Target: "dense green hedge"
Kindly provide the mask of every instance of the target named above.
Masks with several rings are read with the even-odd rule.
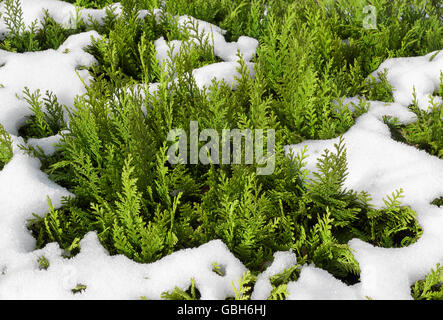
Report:
[[[401,247],[415,242],[422,233],[414,212],[400,203],[401,190],[385,197],[385,208],[375,210],[370,203],[370,195],[342,189],[347,174],[346,141],[340,139],[334,150],[324,152],[318,163],[319,173],[310,181],[303,166],[306,153],[299,154],[294,161],[284,156],[283,146],[309,139],[327,139],[340,136],[354,124],[354,119],[367,110],[364,99],[355,112],[331,102],[345,96],[359,95],[370,100],[392,101],[392,89],[382,74],[380,83],[367,78],[386,58],[421,55],[443,48],[441,8],[437,1],[411,1],[389,0],[371,1],[377,9],[377,29],[362,28],[364,1],[274,1],[266,6],[267,1],[214,0],[136,1],[122,1],[123,15],[119,18],[110,9],[104,26],[90,21],[79,25],[77,30],[66,30],[48,17],[41,32],[11,26],[13,33],[0,44],[1,48],[18,52],[56,48],[71,34],[95,28],[106,38],[95,42],[88,50],[100,63],[90,69],[94,79],[85,96],[77,99],[68,124],[53,118],[58,112],[45,116],[41,111],[45,102],[58,111],[55,99],[38,100],[39,93],[26,92],[35,115],[21,131],[25,138],[51,135],[64,128],[63,139],[55,155],[47,157],[41,151],[26,147],[28,151],[42,160],[43,169],[55,181],[75,194],[75,198],[65,199],[63,208],[50,210],[44,218],[37,217],[29,222],[29,228],[37,240],[38,248],[56,240],[70,255],[78,252],[78,242],[87,231],[96,230],[102,243],[111,254],[121,253],[139,262],[150,262],[179,249],[197,246],[213,239],[221,239],[251,271],[244,279],[244,291],[254,283],[254,277],[271,260],[274,251],[293,249],[300,265],[309,261],[348,283],[358,282],[359,266],[346,243],[355,237],[382,247]],[[223,129],[274,129],[276,133],[275,173],[268,176],[257,176],[255,165],[172,165],[167,162],[168,132],[176,127],[190,131],[190,121],[198,121],[200,128],[213,128],[221,134]],[[167,69],[161,69],[156,62],[153,41],[158,38],[188,40],[190,34],[179,28],[174,16],[188,14],[227,29],[226,39],[233,42],[241,35],[255,37],[260,43],[255,59],[255,77],[251,79],[244,63],[239,70],[241,75],[237,90],[233,91],[224,83],[214,83],[210,92],[199,91],[190,73],[194,68],[218,61],[208,47],[184,50]],[[418,116],[418,122],[400,129],[393,119],[386,119],[392,130],[409,142],[442,157],[442,127],[441,106],[436,106],[430,114],[420,112],[412,106]],[[294,267],[273,280],[273,298],[285,298],[285,282],[296,278],[298,268]],[[140,20],[136,18],[138,9],[160,8],[169,13],[158,23],[151,14]],[[129,88],[138,83],[146,89],[146,115],[142,110],[141,94]],[[111,1],[77,1],[81,6],[101,8]],[[195,289],[165,294],[165,298],[189,297]],[[152,97],[147,94],[148,82],[160,82],[159,90]]]

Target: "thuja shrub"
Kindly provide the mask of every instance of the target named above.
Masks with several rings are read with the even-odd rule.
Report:
[[[414,122],[402,128],[401,132],[407,142],[408,143],[426,151],[440,158],[443,158],[443,103],[437,103],[437,94],[441,99],[443,96],[443,75],[441,73],[439,89],[436,95],[430,97],[427,111],[419,110],[415,97],[415,92],[413,93],[414,99],[413,104],[409,107],[417,116],[417,121]]]
[[[47,10],[43,11],[44,15],[41,21],[41,27],[37,28],[38,22],[36,19],[29,27],[25,25],[20,0],[7,0],[4,2],[5,12],[0,18],[5,22],[8,32],[7,37],[0,42],[0,48],[4,50],[21,53],[25,52],[52,49],[56,50],[70,35],[82,32],[87,30],[86,24],[81,20],[76,23],[75,28],[68,28],[59,24],[48,14]]]
[[[179,26],[177,18],[169,14],[161,14],[158,21],[152,11],[142,19],[138,19],[138,7],[137,2],[126,1],[122,2],[123,6],[123,10],[122,15],[116,16],[111,9],[108,13],[108,18],[104,26],[98,27],[104,36],[103,39],[93,41],[93,44],[87,51],[92,54],[99,62],[91,71],[95,77],[105,76],[107,80],[117,88],[122,87],[132,80],[137,81],[154,82],[158,81],[159,73],[158,62],[155,57],[155,50],[154,41],[163,36],[167,41],[174,40],[185,40],[189,38],[185,30]]]
[[[430,109],[430,112],[426,112],[418,109],[414,109],[418,120],[412,124],[406,126],[401,130],[406,142],[420,149],[426,150],[427,152],[440,158],[443,158],[443,104],[435,105]]]
[[[345,19],[319,1],[277,1],[270,6],[259,35],[260,46],[255,59],[255,78],[251,79],[244,63],[239,66],[238,86],[234,92],[225,82],[214,82],[208,91],[198,89],[190,71],[206,58],[207,51],[186,50],[164,69],[159,68],[152,42],[158,37],[187,39],[172,19],[159,23],[148,14],[143,20],[135,19],[137,7],[134,2],[125,1],[123,18],[113,17],[106,26],[108,42],[96,42],[90,50],[98,59],[99,65],[95,67],[94,78],[85,95],[77,99],[71,113],[68,128],[54,157],[37,154],[44,162],[43,170],[55,181],[75,194],[75,198],[65,199],[63,207],[56,209],[51,205],[47,216],[30,221],[29,227],[36,238],[38,248],[56,240],[70,255],[78,252],[78,242],[87,231],[96,230],[102,244],[112,254],[123,254],[139,262],[151,262],[179,249],[197,246],[213,239],[221,239],[238,258],[252,271],[239,290],[239,295],[253,283],[253,276],[272,260],[273,252],[293,249],[300,263],[313,263],[348,283],[356,283],[360,271],[347,242],[354,237],[381,247],[405,247],[420,238],[421,229],[411,209],[401,204],[402,189],[386,197],[384,208],[374,209],[367,193],[344,189],[347,170],[345,141],[341,138],[333,150],[325,151],[319,159],[316,173],[305,171],[304,161],[309,150],[302,151],[292,159],[284,154],[283,145],[305,140],[337,137],[351,126],[356,115],[342,106],[338,108],[331,101],[352,93],[385,99],[390,97],[390,88],[386,81],[377,83],[366,79],[367,75],[378,67],[377,61],[389,55],[389,51],[376,51],[368,68],[365,49],[375,44],[364,40],[386,36],[387,29],[346,32]],[[200,128],[212,128],[221,135],[223,129],[275,129],[275,169],[273,175],[261,176],[256,174],[257,164],[173,165],[168,160],[167,152],[171,142],[167,138],[169,131],[179,128],[190,134],[190,121],[197,121]],[[263,2],[253,1],[249,4],[238,3],[227,11],[233,26],[237,18]],[[274,298],[285,297],[285,283],[297,272],[293,270],[282,280],[275,279]],[[198,297],[196,289],[191,287],[189,292],[174,292],[173,296]],[[150,96],[147,84],[153,80],[159,83],[158,91]],[[341,40],[345,32],[361,41],[350,40],[351,48]],[[201,1],[192,1],[189,10],[196,10]],[[228,2],[222,1],[222,9],[229,8]],[[353,17],[356,8],[348,12]],[[184,7],[174,10],[179,14]]]
[[[375,4],[378,19],[376,29],[364,29],[363,1],[354,6],[348,1],[276,1],[268,4],[261,0],[247,1],[167,1],[160,5],[165,13],[159,23],[152,15],[146,15],[144,19],[137,19],[137,10],[141,8],[152,8],[153,3],[147,4],[131,1],[123,1],[124,13],[122,17],[114,19],[103,28],[104,39],[96,42],[90,52],[99,60],[99,66],[92,71],[96,78],[102,75],[117,87],[122,87],[132,80],[139,81],[158,82],[158,70],[154,57],[154,41],[163,35],[166,40],[187,40],[186,30],[178,27],[176,15],[187,14],[214,23],[227,30],[226,39],[231,42],[241,35],[255,36],[260,42],[256,60],[263,61],[259,66],[266,81],[266,96],[279,122],[286,131],[283,137],[285,143],[296,143],[308,139],[326,139],[335,137],[349,129],[364,108],[352,113],[345,105],[337,107],[333,101],[338,101],[341,97],[359,95],[369,100],[392,101],[392,89],[386,79],[386,74],[380,73],[380,82],[368,76],[387,58],[408,55],[417,55],[441,48],[443,37],[432,36],[442,32],[441,23],[435,18],[437,5],[431,2],[410,6],[404,1],[381,1]],[[209,56],[210,50],[203,50],[202,56],[209,63],[218,61]],[[190,56],[197,62],[201,60],[196,53]],[[204,65],[195,62],[192,67]],[[392,34],[394,26],[397,30]]]
[[[267,1],[261,0],[246,1],[240,0],[224,0],[220,1],[214,0],[198,0],[196,1],[182,0],[176,1],[166,1],[163,8],[174,15],[189,15],[194,17],[217,25],[226,30],[226,37],[227,41],[236,41],[241,35],[247,35],[252,37],[259,38],[263,31],[264,27],[264,22],[266,18],[267,6]]]
[[[435,268],[436,269],[431,269],[430,273],[426,275],[425,279],[416,281],[411,287],[411,294],[414,300],[443,300],[443,267],[438,263]]]
[[[75,5],[84,8],[92,8],[99,9],[119,1],[109,0],[62,0],[64,1]]]
[[[438,4],[417,1],[413,6],[404,1],[379,1],[374,4],[377,16],[377,29],[367,29],[363,27],[364,7],[367,3],[363,1],[297,1],[285,3],[283,13],[278,14],[280,9],[274,3],[269,5],[267,17],[264,21],[264,33],[259,37],[258,59],[262,59],[263,73],[268,82],[266,88],[273,99],[271,104],[281,124],[289,130],[285,136],[287,143],[294,143],[309,139],[325,139],[334,137],[350,128],[357,114],[353,114],[346,108],[338,108],[331,102],[343,96],[352,96],[359,95],[371,100],[392,101],[392,89],[386,80],[386,74],[380,74],[380,81],[376,81],[368,76],[387,58],[409,55],[420,55],[443,48],[442,37],[435,38],[434,34],[442,34],[443,28],[435,13]]]
[[[422,110],[418,107],[415,92],[412,93],[414,98],[412,103],[409,108],[416,114],[416,121],[413,122],[407,125],[400,125],[397,119],[388,117],[384,119],[385,123],[389,126],[393,139],[408,144],[425,151],[432,155],[443,158],[443,104],[438,102],[437,97],[443,97],[443,76],[442,74],[439,89],[436,95],[429,98],[428,110]]]
[[[443,206],[443,197],[440,197],[435,199],[430,203],[439,207]]]
[[[8,132],[4,129],[3,125],[0,124],[0,170],[12,159],[13,155],[12,140]]]
[[[59,151],[64,156],[51,164],[47,171],[51,178],[74,193],[77,197],[65,200],[63,208],[51,210],[44,218],[35,218],[29,225],[40,247],[55,240],[68,252],[75,254],[78,242],[87,231],[96,230],[100,241],[111,254],[122,253],[139,262],[150,262],[179,249],[196,246],[220,238],[244,264],[256,272],[271,259],[276,250],[294,250],[302,261],[311,262],[349,283],[356,282],[359,272],[359,267],[346,243],[355,236],[378,246],[395,247],[411,244],[421,235],[413,211],[400,205],[401,191],[386,199],[386,208],[379,210],[372,208],[368,194],[343,189],[346,173],[346,153],[343,139],[337,144],[335,152],[326,151],[319,160],[318,171],[311,180],[307,180],[308,172],[302,167],[306,152],[300,154],[293,160],[285,156],[281,142],[276,143],[275,172],[271,175],[259,177],[256,173],[257,164],[219,165],[172,165],[167,161],[168,132],[175,128],[182,128],[189,133],[189,121],[196,120],[203,128],[213,128],[219,132],[226,128],[278,128],[275,117],[263,97],[264,79],[259,75],[252,80],[243,64],[237,90],[233,92],[226,84],[215,83],[208,92],[198,90],[192,77],[179,73],[179,81],[171,82],[165,69],[161,74],[160,90],[144,102],[151,106],[143,113],[137,92],[119,92],[116,100],[109,95],[109,84],[103,79],[94,81],[85,96],[76,100],[75,109],[70,115],[69,132],[65,133]],[[284,133],[277,130],[277,137]]]
[[[162,5],[160,0],[61,0],[73,4],[79,7],[86,8],[101,9],[106,7],[115,3],[119,3],[124,4],[129,3],[133,3],[137,5],[139,9],[147,9],[158,8]]]
[[[154,41],[163,36],[167,42],[173,40],[183,40],[177,59],[188,59],[182,64],[188,72],[208,64],[222,61],[214,55],[211,37],[198,32],[198,22],[190,22],[183,26],[179,26],[178,17],[168,12],[164,12],[156,16],[152,10],[142,19],[138,18],[138,9],[152,6],[144,6],[137,2],[126,1],[122,3],[124,12],[118,17],[109,10],[108,17],[104,26],[98,27],[104,35],[103,39],[93,41],[93,45],[87,50],[98,60],[99,64],[90,69],[95,77],[103,76],[117,88],[127,85],[129,81],[144,82],[158,82],[160,72],[155,50]],[[183,54],[185,50],[188,54]]]

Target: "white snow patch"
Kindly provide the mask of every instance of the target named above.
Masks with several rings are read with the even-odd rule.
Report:
[[[12,134],[17,134],[19,128],[23,123],[23,117],[30,115],[28,104],[22,99],[24,87],[28,87],[31,93],[37,90],[44,96],[47,90],[57,96],[58,102],[72,108],[75,96],[85,94],[86,90],[82,81],[88,84],[92,78],[87,70],[78,70],[79,67],[87,67],[96,62],[94,57],[81,49],[90,43],[92,38],[100,38],[99,34],[95,31],[87,32],[70,36],[58,50],[48,50],[37,52],[14,53],[6,51],[0,49],[0,63],[4,66],[0,67],[0,83],[4,86],[0,90],[0,123]],[[70,49],[66,54],[64,49]],[[67,113],[64,121],[68,120]]]
[[[67,2],[56,0],[20,0],[20,3],[23,15],[23,22],[26,29],[29,29],[32,24],[36,21],[36,28],[40,29],[45,16],[44,12],[47,11],[54,21],[66,27],[75,28],[76,18],[82,19],[86,23],[90,19],[94,19],[103,24],[103,19],[106,15],[106,8],[100,9],[90,9],[80,8],[79,12],[73,4]],[[5,4],[3,1],[0,5],[1,20],[0,18],[0,39],[2,40],[10,33],[5,23],[4,18],[6,14]],[[122,8],[119,2],[112,5],[115,9],[114,13],[118,15],[122,12]]]
[[[70,259],[61,258],[61,249],[54,243],[49,244],[43,249],[21,256],[21,270],[17,267],[11,270],[9,266],[6,273],[2,278],[2,286],[0,286],[0,297],[11,299],[139,299],[143,296],[149,299],[160,299],[163,292],[167,291],[171,292],[176,286],[186,291],[191,283],[191,279],[195,279],[196,285],[201,295],[201,299],[223,299],[234,296],[232,286],[246,270],[242,263],[230,253],[226,246],[219,240],[213,240],[197,248],[181,250],[150,264],[143,264],[137,263],[122,255],[110,256],[99,242],[95,232],[89,232],[80,242],[81,253]],[[44,256],[49,262],[49,268],[45,270],[39,270],[36,260],[40,256]],[[225,276],[220,276],[211,270],[213,261],[224,266]],[[85,285],[86,289],[80,293],[74,294],[71,290],[80,284]]]
[[[387,71],[387,79],[393,87],[393,96],[395,101],[406,107],[413,103],[413,91],[415,87],[417,101],[419,108],[423,110],[428,110],[430,103],[430,98],[434,92],[438,90],[440,81],[440,74],[443,70],[443,50],[432,52],[424,56],[414,57],[404,57],[387,59],[371,74],[378,80],[378,72],[383,72],[385,68]],[[434,103],[438,104],[443,102],[442,97],[434,97]]]
[[[359,285],[349,286],[334,277],[326,271],[310,265],[311,266],[304,266],[302,269],[298,280],[293,282],[288,283],[287,289],[289,293],[287,297],[288,300],[352,300],[361,299],[359,292]]]
[[[284,271],[284,270],[296,265],[297,262],[295,253],[291,252],[274,252],[274,260],[272,263],[265,271],[258,275],[251,297],[252,300],[264,300],[268,298],[272,291],[272,285],[270,280],[270,276],[271,277]]]
[[[235,90],[239,82],[235,79],[240,77],[240,73],[236,70],[241,67],[238,62],[220,62],[201,67],[203,68],[194,69],[192,73],[197,85],[200,90],[210,87],[213,80],[220,81],[224,80],[225,82]],[[254,63],[246,63],[247,68],[249,73],[251,77],[254,77]]]
[[[57,149],[57,144],[61,141],[62,137],[61,134],[57,134],[52,136],[41,138],[29,138],[27,141],[27,145],[28,145],[35,148],[39,148],[43,151],[45,155],[50,156],[54,154]]]

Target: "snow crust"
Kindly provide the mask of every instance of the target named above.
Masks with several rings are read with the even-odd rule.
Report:
[[[312,265],[308,265],[303,267],[300,274],[299,279],[288,284],[288,290],[289,294],[287,298],[289,300],[356,300],[360,298],[359,291],[359,284],[348,286],[334,277],[326,271],[318,268]]]
[[[387,79],[393,87],[393,96],[395,101],[406,107],[413,103],[413,92],[415,87],[416,98],[420,109],[424,110],[428,110],[429,106],[429,101],[434,92],[438,91],[440,80],[441,65],[443,64],[443,50],[432,52],[424,56],[414,57],[404,57],[388,59],[381,64],[377,70],[372,73],[375,78],[379,79],[378,73],[387,70]],[[438,104],[443,102],[441,97],[435,96],[433,102]]]
[[[151,264],[137,263],[121,255],[110,256],[99,242],[95,232],[88,233],[80,242],[80,253],[71,259],[64,258],[58,244],[52,243],[39,250],[35,250],[35,240],[26,227],[26,220],[32,218],[33,213],[42,216],[48,212],[48,196],[55,207],[60,207],[63,196],[73,196],[64,188],[51,181],[40,169],[41,162],[18,149],[20,144],[39,146],[48,154],[52,154],[60,135],[25,141],[18,134],[18,130],[31,114],[21,92],[27,85],[31,90],[54,91],[60,102],[72,108],[75,96],[86,93],[78,75],[87,83],[91,77],[86,70],[77,70],[81,66],[89,66],[97,61],[83,50],[92,39],[101,37],[96,31],[70,36],[58,50],[18,54],[0,50],[0,121],[13,138],[14,156],[0,172],[0,299],[137,299],[143,296],[149,299],[160,299],[162,291],[172,291],[176,285],[185,291],[194,279],[203,299],[223,299],[234,295],[232,287],[246,270],[245,266],[234,256],[220,240],[214,240],[199,247],[178,251]],[[417,212],[419,222],[424,231],[422,237],[414,244],[406,248],[394,249],[378,248],[357,239],[350,240],[349,244],[361,269],[361,281],[355,285],[348,286],[325,271],[310,265],[303,266],[298,280],[288,284],[288,299],[411,299],[409,286],[426,274],[438,262],[443,263],[443,209],[429,204],[432,200],[443,195],[443,161],[422,151],[393,140],[383,120],[384,115],[395,117],[405,124],[415,121],[415,115],[407,109],[412,100],[411,91],[415,87],[420,108],[427,110],[429,97],[437,88],[443,66],[443,52],[434,52],[422,57],[389,59],[380,65],[379,71],[388,69],[387,79],[394,87],[394,103],[369,101],[369,111],[358,118],[354,126],[344,135],[347,151],[349,173],[345,187],[370,192],[375,206],[383,207],[383,197],[400,188],[404,190],[403,202]],[[200,88],[206,88],[213,78],[225,81],[235,89],[237,50],[242,53],[249,71],[253,77],[252,59],[258,44],[254,39],[243,37],[232,43],[225,42],[223,30],[204,21],[198,21],[200,30],[214,39],[214,53],[224,61],[195,70],[193,74]],[[75,11],[74,5],[56,0],[21,0],[26,24],[43,17],[41,9],[45,7],[58,23],[71,24]],[[270,277],[296,264],[297,258],[293,252],[276,252],[272,264],[259,275],[252,294],[252,299],[265,299],[271,292]],[[310,141],[284,147],[288,156],[308,146],[307,168],[314,172],[317,159],[326,147],[332,151],[337,139]],[[161,38],[155,42],[160,62],[165,61],[164,49],[167,44]],[[104,10],[83,10],[81,15],[90,14],[98,20],[104,16]],[[42,256],[49,260],[49,269],[40,269],[37,259]],[[221,267],[224,275],[220,276],[211,269],[214,261]],[[76,294],[71,291],[79,284],[86,285],[86,290]],[[154,94],[159,84],[149,84],[149,93]],[[346,98],[344,102],[358,104],[358,97]],[[0,23],[0,32],[7,33],[3,19]],[[179,21],[184,24],[192,17],[183,16]],[[140,18],[149,13],[145,11],[139,13]],[[118,3],[116,12],[122,9]],[[1,3],[0,12],[5,12]]]
[[[101,37],[95,30],[80,34],[72,35],[56,50],[51,49],[37,52],[14,53],[0,49],[0,82],[3,86],[0,90],[0,122],[10,134],[18,135],[18,130],[24,123],[26,116],[30,116],[29,106],[23,98],[23,91],[26,86],[32,93],[38,89],[43,97],[48,90],[57,96],[58,102],[72,108],[75,96],[87,93],[83,83],[89,84],[91,79],[88,70],[79,70],[80,67],[87,67],[96,62],[96,58],[82,50],[91,43],[91,39],[97,39]],[[67,120],[67,114],[64,119]]]
[[[93,9],[79,8],[70,3],[57,0],[20,0],[23,16],[23,21],[27,30],[36,21],[36,28],[39,29],[43,26],[41,23],[44,18],[44,10],[47,10],[48,14],[58,23],[68,27],[75,27],[76,19],[83,19],[85,22],[94,19],[101,23],[106,15],[106,11],[103,9]],[[0,22],[0,39],[4,39],[8,32],[7,26],[2,18]],[[120,14],[122,10],[122,6],[118,3],[113,5],[115,14]],[[0,5],[0,12],[5,13],[5,5],[3,1]],[[145,12],[141,12],[141,16],[145,15]]]
[[[270,279],[272,276],[276,275],[293,266],[296,265],[297,261],[295,253],[291,252],[280,252],[274,252],[274,259],[272,263],[265,271],[258,275],[251,297],[252,300],[264,300],[268,298],[272,291],[272,285]]]

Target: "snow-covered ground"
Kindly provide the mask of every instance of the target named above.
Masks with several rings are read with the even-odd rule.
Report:
[[[95,232],[88,233],[80,242],[80,253],[71,259],[64,258],[58,244],[52,243],[39,250],[35,250],[35,240],[26,227],[26,221],[35,213],[43,216],[48,210],[47,195],[56,207],[61,206],[61,197],[71,195],[67,190],[51,181],[40,169],[40,161],[25,154],[17,146],[25,143],[17,132],[31,113],[22,95],[24,87],[43,92],[50,89],[67,107],[72,107],[75,96],[86,92],[79,75],[88,84],[90,76],[86,70],[76,70],[83,66],[89,66],[95,62],[94,58],[83,50],[93,39],[101,37],[96,31],[70,36],[59,49],[20,54],[0,51],[0,121],[13,138],[14,156],[0,172],[0,299],[139,299],[142,295],[149,299],[159,299],[162,292],[171,291],[176,286],[186,290],[194,277],[202,299],[223,299],[234,294],[232,286],[246,270],[245,266],[234,256],[220,240],[211,241],[197,248],[181,250],[150,264],[137,263],[121,255],[110,256],[99,242]],[[420,57],[391,59],[384,62],[379,69],[388,68],[388,81],[395,87],[394,103],[371,101],[369,111],[357,119],[355,125],[344,135],[347,151],[349,173],[345,188],[369,191],[376,206],[381,207],[383,197],[402,187],[404,192],[403,202],[416,212],[424,233],[418,241],[409,247],[397,249],[378,248],[355,238],[349,244],[361,268],[361,282],[349,287],[326,272],[311,265],[303,266],[299,280],[288,284],[289,299],[401,299],[411,299],[409,286],[422,277],[439,262],[443,262],[443,209],[429,204],[433,199],[443,196],[443,160],[392,139],[388,128],[383,122],[383,115],[395,116],[404,124],[414,121],[416,116],[407,109],[412,97],[412,87],[416,90],[420,108],[427,109],[429,97],[438,87],[443,64],[443,51]],[[244,36],[234,43],[227,43],[220,28],[199,20],[200,31],[213,34],[215,54],[223,61],[193,71],[199,87],[209,86],[213,77],[234,85],[237,49],[243,54],[252,76],[254,64],[250,62],[259,42]],[[72,24],[76,13],[74,5],[56,0],[21,0],[26,24],[43,17],[41,10],[45,7],[58,23]],[[269,295],[271,288],[269,277],[297,263],[293,252],[276,252],[274,262],[259,276],[252,295],[252,299],[264,299]],[[305,141],[301,144],[286,146],[288,156],[308,145],[307,168],[313,171],[317,159],[325,148],[332,150],[336,139],[321,141]],[[30,139],[28,143],[41,146],[48,154],[54,152],[53,144],[59,136],[40,139]],[[155,42],[159,62],[168,63],[166,42],[161,38]],[[100,20],[104,15],[104,10],[85,10],[79,13],[85,17],[89,14]],[[41,256],[45,256],[50,264],[48,270],[40,270],[37,259]],[[220,276],[211,270],[213,261],[222,267],[226,275]],[[74,295],[71,290],[79,284],[86,285],[87,290]],[[2,20],[0,24],[0,33],[6,34],[7,30]],[[178,21],[184,23],[194,18],[183,16]],[[178,47],[182,44],[178,41],[174,44]]]

